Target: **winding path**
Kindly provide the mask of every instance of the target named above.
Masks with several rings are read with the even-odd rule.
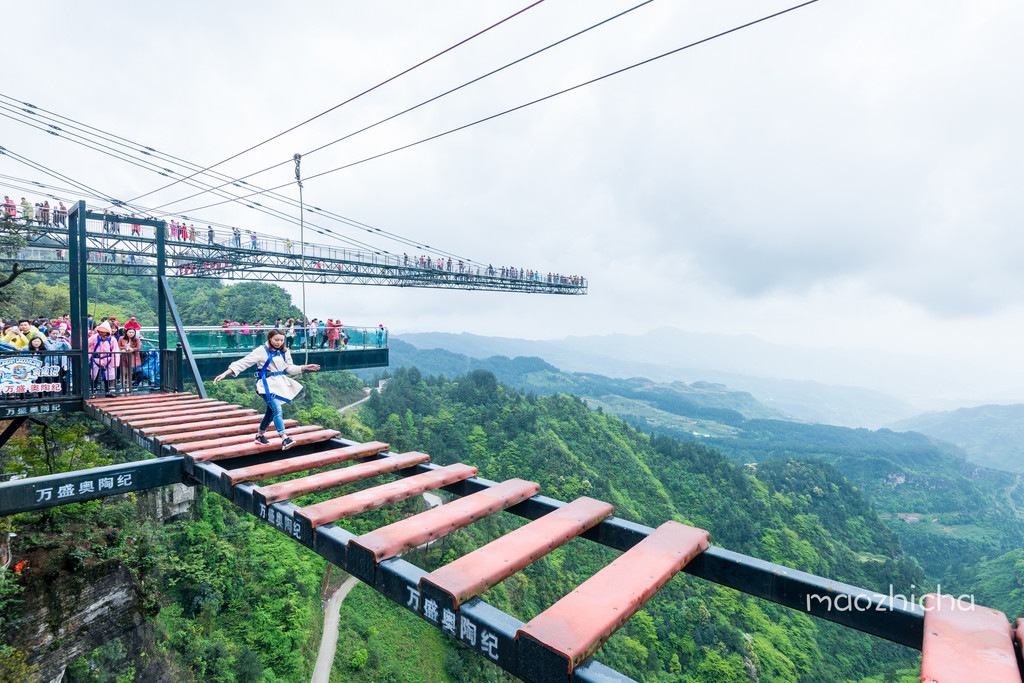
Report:
[[[339,633],[340,606],[349,592],[358,582],[355,576],[350,576],[338,589],[329,600],[325,614],[322,640],[312,677],[311,683],[329,683],[331,669],[333,664]]]
[[[310,683],[329,683],[330,675],[335,655],[339,632],[340,606],[349,592],[358,581],[354,576],[350,576],[331,597],[326,606],[322,638],[317,659]],[[430,508],[438,507],[443,502],[440,496],[426,491],[422,496]],[[423,545],[429,546],[432,541]]]

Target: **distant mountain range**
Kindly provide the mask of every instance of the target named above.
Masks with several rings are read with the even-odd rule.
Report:
[[[473,371],[488,370],[503,384],[527,393],[546,394],[566,393],[581,397],[591,408],[614,414],[645,431],[699,442],[755,469],[783,458],[810,458],[831,463],[864,493],[928,571],[940,576],[951,570],[951,557],[999,557],[1020,546],[1024,525],[1024,486],[1019,475],[1008,472],[1008,461],[995,462],[972,456],[969,463],[958,444],[975,442],[977,430],[995,431],[992,415],[981,408],[952,414],[989,415],[989,422],[965,422],[961,431],[940,433],[944,415],[920,416],[914,420],[934,417],[934,428],[919,428],[913,419],[899,423],[899,430],[918,429],[921,433],[829,425],[828,414],[865,414],[878,393],[854,387],[831,386],[804,381],[746,379],[777,390],[782,387],[793,392],[793,404],[805,409],[803,419],[777,409],[778,402],[760,401],[754,393],[710,381],[658,381],[638,377],[616,378],[589,372],[564,372],[542,358],[498,355],[480,358],[446,349],[420,349],[402,339],[391,339],[391,368],[415,367],[424,375],[440,375],[459,383],[473,383]],[[458,335],[463,347],[482,354],[495,348],[515,354],[519,340],[489,340]],[[1009,426],[1018,422],[1017,414],[1007,409],[1002,420]],[[827,416],[818,425],[808,415]],[[1007,406],[986,406],[999,412]],[[903,519],[918,520],[912,526]],[[1002,471],[979,465],[1001,467]]]
[[[642,335],[613,335],[544,341],[443,333],[402,334],[398,337],[422,350],[441,349],[479,359],[495,356],[535,356],[564,371],[601,374],[613,378],[643,377],[656,382],[708,382],[747,392],[767,407],[795,419],[847,426],[877,427],[930,409],[949,406],[935,399],[944,395],[936,390],[930,393],[925,387],[939,383],[934,374],[915,368],[921,365],[917,359],[869,352],[829,351],[783,347],[749,336],[709,335],[664,328]],[[896,387],[899,375],[905,378],[906,391],[886,391],[878,387]]]
[[[958,445],[968,456],[971,461],[984,465],[1013,472],[1024,473],[1024,404],[1009,405],[987,405],[950,411],[927,413],[893,423],[891,428],[902,431],[914,431]]]

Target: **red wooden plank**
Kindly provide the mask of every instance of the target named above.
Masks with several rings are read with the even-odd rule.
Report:
[[[102,410],[113,415],[119,411],[129,411],[150,409],[158,405],[180,403],[213,402],[217,399],[210,398],[204,399],[196,395],[184,393],[186,394],[162,395],[150,395],[138,394],[126,395],[118,399],[116,403],[103,406]]]
[[[358,458],[373,455],[388,450],[388,444],[377,441],[329,450],[324,452],[300,456],[228,471],[223,474],[222,478],[228,481],[231,486],[246,481],[260,481],[274,477],[331,465]]]
[[[280,450],[281,446],[280,439],[275,438],[270,440],[270,445],[249,443],[223,447],[194,452],[187,455],[193,462],[204,462],[238,457],[271,451]],[[297,446],[326,441],[341,435],[337,430],[326,430],[322,428],[318,431],[295,435],[293,439]]]
[[[246,434],[253,438],[257,430],[251,425],[251,420],[243,425],[221,427],[206,429],[206,425],[193,425],[181,427],[181,431],[158,434],[154,438],[162,444],[175,445],[193,441],[213,439],[226,436]],[[297,420],[287,419],[283,421],[286,429],[290,429],[298,425]]]
[[[143,407],[137,406],[128,406],[115,409],[104,410],[103,412],[114,417],[121,419],[145,415],[151,415],[174,410],[189,410],[201,407],[213,407],[231,405],[225,402],[208,399],[198,399],[193,401],[183,401],[157,405],[149,404]]]
[[[403,454],[394,454],[384,458],[365,463],[358,464],[262,487],[257,487],[254,493],[262,498],[261,502],[268,504],[285,500],[290,500],[313,493],[330,489],[424,463],[429,462],[430,456],[422,453],[411,452]]]
[[[516,639],[529,638],[544,647],[538,653],[542,659],[546,650],[563,659],[568,673],[596,650],[664,585],[693,558],[708,547],[708,532],[668,520],[643,540],[567,595],[519,629]]]
[[[180,408],[176,407],[171,410],[163,410],[147,415],[123,415],[118,418],[122,424],[132,425],[142,422],[151,422],[168,418],[181,418],[194,417],[198,415],[209,415],[239,411],[250,410],[230,403],[225,403],[221,405],[184,405]]]
[[[489,488],[375,530],[350,541],[350,550],[354,543],[371,553],[377,563],[439,538],[445,536],[484,517],[492,515],[535,495],[540,491],[540,484],[519,479],[510,479]]]
[[[350,494],[300,509],[295,512],[296,516],[305,518],[313,528],[336,521],[343,518],[385,506],[475,476],[477,472],[476,468],[464,464],[458,463],[422,474]]]
[[[159,401],[170,401],[196,397],[196,394],[186,393],[166,394],[134,394],[130,396],[124,396],[89,400],[86,404],[101,409],[117,406],[128,405],[135,403],[145,403]]]
[[[215,411],[201,411],[161,418],[136,420],[129,423],[133,429],[144,429],[148,427],[155,427],[168,425],[199,424],[209,421],[232,417],[238,417],[257,414],[253,409],[235,408],[228,411],[219,412]]]
[[[974,683],[1021,683],[1021,674],[1017,665],[1013,642],[1013,633],[1005,614],[996,610],[956,600],[950,596],[927,594],[924,603],[925,614],[921,677],[922,683],[943,683],[963,681]]]
[[[138,429],[147,437],[165,434],[173,434],[192,430],[197,431],[223,427],[258,424],[263,416],[259,414],[206,421],[201,423],[181,424],[164,425]],[[252,433],[255,434],[255,428]]]
[[[179,454],[187,453],[240,444],[246,444],[254,442],[255,431],[249,428],[238,434],[224,437],[188,442],[173,446],[173,450]],[[315,425],[307,425],[290,428],[286,427],[288,434],[292,436],[322,430],[322,427]],[[268,439],[277,438],[278,434],[272,425],[265,434]]]
[[[421,583],[428,583],[452,597],[454,607],[480,595],[544,555],[561,546],[613,514],[614,508],[611,504],[587,497],[580,497],[563,507],[507,534],[423,577]]]

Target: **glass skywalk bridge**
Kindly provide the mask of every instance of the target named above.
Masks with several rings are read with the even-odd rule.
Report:
[[[319,364],[324,371],[388,366],[388,329],[384,327],[343,326],[335,329],[339,331],[338,339],[332,341],[329,337],[330,328],[322,329],[322,333],[311,335],[297,329],[286,340],[296,363],[306,363],[305,356],[309,355],[309,363]],[[203,378],[210,378],[226,369],[229,363],[246,355],[265,341],[267,331],[274,329],[273,325],[260,327],[186,326],[184,332],[192,355]],[[158,331],[156,327],[143,327],[140,332],[145,344],[156,348]],[[173,327],[167,331],[169,349],[183,342]]]

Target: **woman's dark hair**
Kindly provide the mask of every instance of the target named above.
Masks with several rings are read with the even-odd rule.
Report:
[[[137,338],[137,330],[134,328],[125,328],[125,333],[124,333],[126,338]]]
[[[266,336],[266,341],[268,345],[272,337],[277,335],[284,336],[284,331],[275,328],[267,331]]]
[[[29,350],[46,350],[45,344],[42,338],[34,336],[30,340],[28,346]],[[33,348],[33,342],[39,341],[39,344],[37,348]]]

